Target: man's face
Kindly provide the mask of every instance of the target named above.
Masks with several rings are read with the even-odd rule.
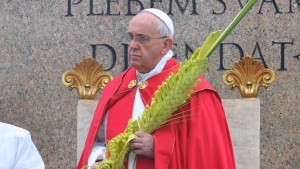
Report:
[[[157,29],[156,22],[157,18],[153,15],[147,12],[142,12],[137,15],[130,21],[127,32],[129,36],[133,38],[128,45],[128,53],[130,65],[134,67],[141,73],[147,73],[151,71],[156,65],[162,57],[166,54],[165,50],[162,50],[164,46],[164,38],[160,38],[160,35]]]

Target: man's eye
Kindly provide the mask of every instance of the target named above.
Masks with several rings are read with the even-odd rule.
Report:
[[[136,39],[140,42],[145,42],[149,39],[147,37],[143,36],[137,36]]]

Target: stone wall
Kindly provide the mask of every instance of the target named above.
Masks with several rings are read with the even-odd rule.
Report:
[[[126,30],[127,22],[142,8],[155,7],[166,11],[174,21],[176,35],[175,40],[177,44],[173,48],[178,60],[182,60],[190,55],[204,40],[210,32],[226,27],[246,2],[246,0],[233,1],[213,0],[206,1],[200,0],[183,1],[179,0],[124,0],[68,0],[64,1],[42,0],[3,0],[0,4],[0,85],[1,89],[0,100],[0,120],[26,128],[32,133],[33,139],[42,155],[47,168],[76,168],[76,108],[78,96],[76,91],[69,92],[61,81],[61,77],[64,72],[73,68],[75,64],[87,55],[95,57],[100,62],[115,76],[128,66],[126,55],[126,45],[122,44],[122,38]],[[300,87],[299,64],[300,44],[300,2],[296,0],[260,0],[250,12],[216,51],[211,57],[209,71],[203,75],[215,86],[223,99],[241,98],[238,90],[230,91],[223,83],[222,79],[223,73],[244,55],[252,55],[267,66],[275,71],[276,77],[275,81],[268,90],[262,89],[259,95],[261,106],[261,137],[260,144],[261,168],[300,168],[300,117],[299,113]]]

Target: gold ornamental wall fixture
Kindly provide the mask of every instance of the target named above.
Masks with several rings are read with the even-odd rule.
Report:
[[[64,85],[68,86],[69,90],[76,88],[78,92],[80,99],[85,99],[90,100],[95,99],[96,96],[99,89],[103,89],[106,84],[113,79],[111,74],[105,71],[104,70],[102,64],[101,64],[97,62],[93,58],[89,57],[85,57],[81,62],[75,64],[75,68],[64,73],[62,77],[62,81]]]
[[[262,63],[256,60],[252,57],[251,56],[247,56],[240,60],[241,61],[235,63],[233,68],[232,69],[225,72],[223,76],[223,80],[225,84],[229,86],[231,90],[236,86],[239,90],[243,98],[255,98],[258,96],[259,88],[262,86],[267,89],[272,82],[274,81],[275,77],[274,71],[263,66]]]

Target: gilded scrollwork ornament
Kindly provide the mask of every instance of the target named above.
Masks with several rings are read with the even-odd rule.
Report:
[[[86,57],[80,62],[75,64],[75,68],[64,73],[62,77],[62,81],[64,85],[68,86],[69,90],[76,88],[78,92],[80,99],[87,99],[91,100],[95,98],[99,89],[103,89],[106,84],[113,79],[111,74],[105,71],[104,70],[102,64],[100,64],[90,57]]]
[[[274,71],[263,66],[262,63],[249,56],[245,56],[241,61],[235,63],[233,69],[229,70],[224,73],[223,78],[224,83],[230,87],[232,90],[235,86],[236,87],[238,88],[243,98],[256,98],[258,95],[259,90],[261,86],[262,86],[267,89],[272,82],[274,81],[275,77]]]

